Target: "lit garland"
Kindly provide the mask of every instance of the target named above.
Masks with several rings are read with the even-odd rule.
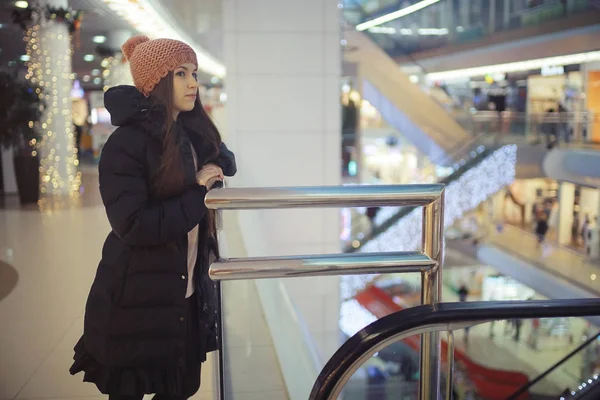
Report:
[[[507,145],[495,151],[481,162],[468,170],[456,180],[447,185],[445,192],[444,223],[446,228],[450,226],[465,213],[474,209],[489,197],[514,181],[515,175],[517,145]],[[414,251],[421,247],[422,217],[422,208],[417,208],[409,214],[403,217],[388,229],[375,237],[359,249],[360,252]],[[372,281],[377,275],[354,275],[341,277],[341,299],[352,297]]]
[[[108,90],[111,87],[119,85],[133,85],[133,78],[132,78],[129,65],[122,53],[119,52],[115,54],[103,59],[101,65],[105,69],[101,72],[105,82],[104,91]]]
[[[78,193],[81,183],[81,174],[77,169],[79,163],[75,144],[72,119],[70,90],[72,86],[71,63],[73,48],[68,28],[65,24],[51,21],[47,21],[44,25],[37,24],[28,28],[24,38],[26,45],[26,53],[29,57],[27,79],[37,86],[36,92],[46,103],[47,107],[38,127],[43,136],[39,148],[41,161],[40,166],[40,190],[43,195],[61,195]]]
[[[42,25],[48,21],[64,22],[68,25],[69,33],[73,34],[81,28],[81,21],[84,14],[80,11],[76,11],[70,8],[66,8],[54,7],[49,5],[43,6],[33,6],[29,5],[25,8],[15,8],[12,13],[13,22],[19,24],[22,30],[26,30],[29,26]]]

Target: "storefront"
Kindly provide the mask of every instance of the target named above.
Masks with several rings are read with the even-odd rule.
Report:
[[[591,63],[585,65],[583,77],[585,81],[586,94],[585,99],[585,103],[586,109],[592,112],[597,116],[600,116],[600,62]],[[600,142],[600,118],[597,117],[591,126],[588,138],[594,142]]]
[[[448,81],[436,82],[435,86],[444,88],[454,100],[456,108],[460,110],[495,111],[509,111],[533,113],[544,113],[551,109],[577,112],[585,109],[585,92],[584,77],[580,70],[580,65],[555,66],[549,65],[543,68],[539,69],[506,73],[497,73],[479,76],[467,77]]]
[[[586,253],[589,257],[596,258],[600,258],[600,245],[599,241],[600,231],[600,225],[598,219],[600,212],[600,189],[580,186],[565,182],[561,182],[559,194],[560,202],[560,215],[558,240],[560,244],[569,246],[572,248]]]
[[[529,179],[517,180],[504,191],[497,194],[491,199],[489,203],[492,208],[490,212],[493,220],[497,221],[501,221],[520,226],[529,226],[535,222],[534,211],[534,207],[548,207],[551,214],[557,211],[558,194],[559,182],[545,178]],[[549,225],[557,225],[557,215],[549,215]]]

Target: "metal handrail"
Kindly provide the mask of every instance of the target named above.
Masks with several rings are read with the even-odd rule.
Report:
[[[210,191],[206,196],[205,203],[208,208],[222,210],[279,209],[302,208],[330,208],[380,206],[426,206],[438,200],[444,191],[444,185],[436,184],[417,184],[413,185],[387,185],[341,186],[293,187],[261,188],[229,188]]]
[[[347,340],[330,359],[320,373],[311,392],[310,400],[327,400],[337,398],[345,385],[359,368],[377,352],[393,343],[414,335],[445,331],[451,331],[494,320],[569,317],[600,316],[600,299],[583,299],[527,301],[479,302],[445,303],[418,306],[388,315],[372,323]],[[452,343],[448,342],[449,354]],[[452,361],[449,357],[450,370]]]
[[[495,121],[499,120],[520,121],[529,121],[555,123],[582,122],[591,122],[600,120],[600,115],[588,111],[576,112],[556,112],[530,113],[510,111],[497,112],[495,111],[474,111],[476,112],[458,113],[452,115],[456,118],[465,118],[477,121]]]
[[[404,273],[425,272],[437,267],[437,262],[422,252],[388,252],[375,254],[363,253],[349,256],[345,254],[279,257],[260,257],[222,260],[213,263],[209,272],[212,279],[217,280],[235,280],[295,277],[308,277],[338,275],[367,274],[374,273],[375,270],[384,270],[389,273]]]
[[[216,281],[224,280],[332,275],[364,273],[408,272],[420,271],[422,278],[421,300],[423,304],[436,305],[441,301],[441,273],[443,260],[444,184],[422,185],[346,186],[302,187],[235,189],[222,189],[210,190],[205,199],[206,208],[220,210],[236,210],[288,208],[387,206],[423,206],[422,252],[361,254],[354,254],[248,258],[242,259],[220,260],[210,265],[209,276]],[[423,399],[440,399],[441,340],[438,332],[424,332],[421,339],[421,360],[420,393]]]

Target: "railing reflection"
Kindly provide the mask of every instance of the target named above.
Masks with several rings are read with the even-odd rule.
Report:
[[[530,140],[544,141],[548,144],[557,143],[586,143],[591,142],[591,135],[594,123],[600,123],[600,116],[587,112],[558,112],[554,111],[543,113],[527,113],[508,111],[501,112],[489,111],[478,111],[470,113],[455,113],[455,119],[465,129],[477,136],[495,137],[496,141],[508,136],[512,138],[519,137]]]

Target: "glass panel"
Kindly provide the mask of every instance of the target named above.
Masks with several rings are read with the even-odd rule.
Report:
[[[552,0],[520,1],[498,1],[486,0],[474,1],[452,0],[442,0],[422,9],[368,30],[367,33],[378,42],[380,37],[386,37],[394,43],[385,48],[391,56],[400,56],[441,47],[449,44],[475,41],[498,32],[540,25],[547,22],[580,14],[592,9],[594,6],[590,0],[574,0],[570,1]],[[375,18],[407,7],[419,1],[397,1],[357,0],[346,2],[345,7],[353,11],[359,8],[362,12],[362,19],[357,23],[355,13],[346,20],[354,24],[371,20]]]
[[[565,357],[555,369],[529,389],[530,393],[555,395],[559,394],[564,395],[579,391],[594,383],[598,378],[600,364],[599,363],[600,345],[599,338],[600,332],[595,332],[589,338],[591,327],[580,336],[575,344],[579,344],[581,346]],[[559,385],[560,390],[548,393],[548,388]],[[541,320],[543,329],[545,324],[547,326],[549,321]]]
[[[455,390],[461,399],[471,395],[489,399],[504,399],[560,361],[597,333],[598,328],[589,321],[582,318],[555,318],[551,319],[500,321],[476,325],[466,330],[455,331]],[[410,377],[416,378],[419,372],[412,369],[418,363],[419,337],[405,339],[380,351],[353,376],[345,393],[353,399],[385,398],[376,396],[382,393],[399,395],[407,399],[416,398],[416,383]],[[416,274],[390,274],[379,276],[372,285],[342,303],[342,330],[349,335],[354,335],[364,325],[391,313],[415,306],[420,303],[420,276]],[[526,286],[508,277],[502,276],[491,267],[474,266],[459,268],[448,268],[444,271],[443,298],[446,302],[461,301],[486,301],[540,299],[546,298]],[[586,349],[577,351],[565,361],[551,374],[536,384],[530,393],[557,396],[567,389],[576,389],[600,371],[600,341],[594,340]],[[462,260],[454,252],[448,251],[446,265],[460,265]],[[446,337],[443,333],[442,356],[444,360],[446,349]]]
[[[558,362],[560,366],[530,388],[524,392],[531,396],[549,396],[553,398],[592,383],[597,379],[597,366],[600,361],[598,354],[599,342],[594,340],[575,353],[570,355],[584,341],[588,339],[589,326],[582,331],[585,321],[578,318],[546,319],[500,321],[476,325],[464,330],[455,331],[456,340],[453,391],[455,398],[506,399]],[[389,345],[375,354],[357,370],[343,390],[343,400],[398,399],[411,400],[418,399],[419,359],[419,336],[411,336]],[[442,394],[444,390],[447,368],[445,352],[447,348],[446,334],[442,332]]]

